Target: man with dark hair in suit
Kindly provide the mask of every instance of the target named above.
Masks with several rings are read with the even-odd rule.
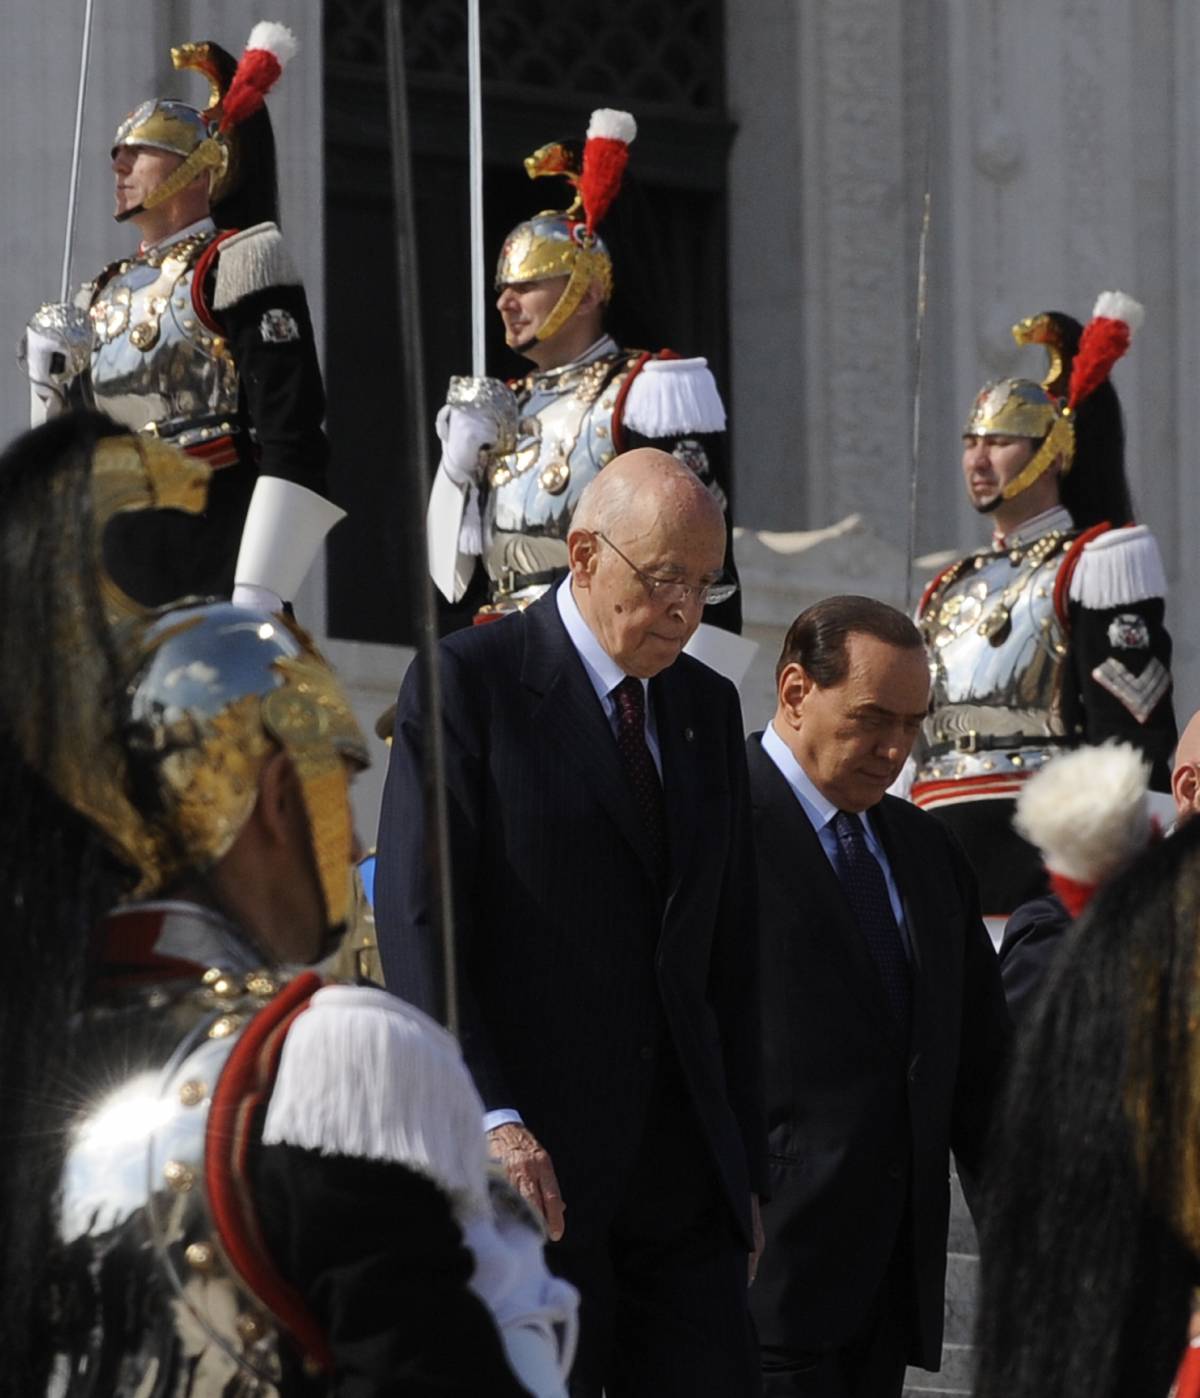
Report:
[[[706,605],[724,594],[725,525],[720,507],[690,469],[660,450],[640,449],[613,460],[583,491],[568,537],[570,576],[525,611],[450,636],[440,646],[464,1055],[483,1097],[492,1152],[548,1223],[550,1264],[582,1291],[581,1345],[571,1381],[576,1398],[693,1398],[702,1393],[737,1398],[759,1391],[746,1305],[747,1254],[757,1255],[756,1199],[766,1177],[754,921],[755,883],[740,710],[733,686],[682,652]],[[377,928],[388,987],[429,1008],[438,1005],[421,793],[428,720],[414,666],[400,691],[378,843]]]
[[[750,1305],[759,1330],[766,1398],[893,1398],[901,1392],[906,1362],[936,1370],[940,1362],[951,1149],[965,1171],[977,1171],[1008,1033],[994,951],[980,918],[975,880],[959,847],[938,820],[885,792],[904,764],[928,707],[929,674],[920,634],[903,614],[869,598],[829,598],[801,614],[789,630],[777,668],[778,702],[772,724],[747,742],[758,860],[771,1202],[764,1217],[768,1245]]]

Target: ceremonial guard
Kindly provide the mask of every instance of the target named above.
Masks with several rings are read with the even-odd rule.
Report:
[[[1038,854],[1011,828],[1014,800],[1024,780],[1065,748],[1117,738],[1133,743],[1150,760],[1153,786],[1166,791],[1176,731],[1171,699],[1171,643],[1164,626],[1165,575],[1157,543],[1145,525],[1134,525],[1124,473],[1120,408],[1107,376],[1142,317],[1141,306],[1119,293],[1103,294],[1086,328],[1059,313],[1043,313],[1014,327],[1019,343],[1044,343],[1052,361],[1044,385],[1018,378],[990,382],[977,394],[964,429],[963,469],[971,505],[994,523],[991,544],[956,561],[929,585],[919,605],[919,620],[929,651],[933,682],[931,709],[918,745],[912,800],[942,817],[960,837],[979,875],[984,914],[1000,919],[1045,888]]]
[[[215,1398],[219,1395],[564,1395],[574,1331],[575,1292],[545,1273],[540,1227],[506,1188],[488,1184],[481,1106],[452,1037],[419,1012],[376,987],[328,984],[299,967],[323,957],[348,913],[353,842],[348,781],[367,762],[364,743],[338,681],[304,633],[283,617],[217,602],[144,613],[95,565],[112,512],[158,505],[200,510],[209,470],[169,445],[117,432],[100,417],[70,414],[33,431],[0,458],[0,578],[5,596],[34,587],[0,645],[0,796],[14,826],[0,853],[9,952],[29,973],[0,1020],[0,1102],[11,1141],[0,1267],[0,1393]]]
[[[254,28],[240,63],[214,43],[187,44],[171,52],[176,68],[198,70],[210,83],[209,105],[203,110],[166,97],[144,101],[120,123],[112,143],[116,221],[134,223],[143,238],[136,252],[109,265],[65,304],[43,304],[28,325],[20,353],[31,383],[31,407],[34,424],[71,406],[94,406],[130,430],[173,442],[213,467],[208,506],[198,518],[140,515],[115,523],[107,544],[109,569],[132,595],[153,605],[184,595],[229,595],[235,581],[235,558],[256,480],[273,480],[274,497],[263,511],[277,523],[280,493],[320,511],[329,448],[322,430],[324,395],[307,297],[277,227],[276,167],[272,130],[263,100],[297,46],[284,26],[265,22]]]
[[[431,573],[440,591],[453,603],[463,597],[481,557],[491,589],[483,617],[525,607],[566,571],[569,522],[583,488],[615,455],[638,446],[656,445],[689,465],[726,507],[715,464],[724,449],[725,410],[706,360],[619,346],[604,328],[605,309],[613,291],[613,260],[596,230],[617,192],[637,126],[630,114],[602,108],[592,114],[581,162],[569,146],[545,145],[524,162],[529,177],[563,175],[575,189],[575,200],[566,211],[543,211],[512,229],[504,242],[495,274],[507,346],[532,362],[530,373],[507,384],[487,377],[455,377],[436,424],[442,452],[431,497],[428,526]],[[740,632],[740,602],[734,589],[706,610],[706,622]]]

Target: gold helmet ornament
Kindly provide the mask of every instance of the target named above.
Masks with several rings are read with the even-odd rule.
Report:
[[[255,25],[229,84],[223,84],[215,44],[187,44],[171,49],[175,68],[197,70],[209,80],[209,105],[202,111],[178,100],[158,98],[144,101],[121,122],[113,138],[112,155],[122,146],[145,146],[182,156],[182,162],[134,208],[116,215],[121,222],[167,201],[205,173],[210,177],[210,197],[214,202],[223,197],[236,177],[238,126],[262,108],[264,100],[299,47],[293,33],[281,24],[263,21]]]
[[[1055,397],[1046,386],[1056,384],[1063,376],[1061,349],[1048,316],[1029,317],[1012,330],[1018,343],[1045,343],[1050,360],[1045,386],[1027,379],[1001,379],[988,382],[977,394],[963,429],[963,435],[979,437],[1000,436],[1029,437],[1041,443],[1021,472],[1004,487],[996,502],[1013,499],[1031,486],[1058,460],[1062,476],[1070,471],[1075,455],[1075,414],[1080,404],[1107,378],[1114,363],[1128,351],[1133,333],[1144,321],[1144,307],[1123,292],[1103,292],[1097,299],[1090,322],[1084,327],[1072,365],[1065,397]]]
[[[117,708],[127,642],[150,613],[119,589],[103,565],[103,542],[107,524],[117,513],[170,507],[194,514],[205,509],[211,468],[164,441],[118,432],[96,414],[72,414],[53,420],[14,443],[6,457],[38,466],[27,473],[30,487],[7,502],[0,538],[5,579],[53,576],[36,606],[43,628],[36,638],[27,634],[23,617],[9,625],[0,648],[0,709],[25,763],[39,774],[60,799],[101,830],[114,855],[144,878],[161,863],[156,839],[131,801]]]
[[[348,768],[363,769],[369,764],[366,743],[336,677],[303,630],[285,618],[220,602],[166,611],[140,631],[138,666],[129,685],[127,742],[134,770],[149,784],[164,861],[138,893],[159,893],[188,871],[205,872],[227,853],[255,808],[261,769],[275,750],[285,751],[299,780],[329,927],[343,924],[350,913],[353,830],[348,795]]]
[[[557,174],[567,179],[576,192],[572,204],[564,211],[545,210],[517,225],[506,238],[498,261],[495,282],[498,291],[508,284],[546,280],[565,275],[570,280],[534,338],[544,342],[558,332],[575,311],[592,281],[601,283],[605,302],[611,297],[613,282],[611,256],[595,230],[618,193],[628,158],[628,147],[636,135],[636,123],[631,113],[601,108],[592,113],[579,166],[567,146],[556,143],[541,147],[523,162],[530,179]]]

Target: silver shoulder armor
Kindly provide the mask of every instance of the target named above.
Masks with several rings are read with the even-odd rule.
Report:
[[[203,232],[121,263],[99,290],[91,303],[92,343],[90,382],[95,405],[131,431],[150,431],[186,447],[227,436],[237,428],[238,374],[225,341],[199,320],[191,298],[197,262],[215,235]]]
[[[1062,689],[1068,642],[1054,605],[1055,580],[1073,535],[1054,530],[1023,548],[971,555],[957,564],[935,590],[919,621],[929,653],[932,683],[931,708],[917,745],[914,799],[922,805],[920,784],[978,778],[1022,778],[1047,760],[1068,740],[1062,713]]]
[[[248,1020],[278,989],[271,977],[213,971],[202,988],[150,987],[88,1012],[85,1101],[71,1127],[62,1181],[60,1221],[62,1252],[57,1298],[55,1361],[50,1393],[67,1398],[97,1392],[98,1375],[107,1375],[105,1393],[199,1398],[220,1394],[276,1396],[280,1377],[279,1335],[272,1319],[227,1263],[215,1236],[205,1182],[205,1136],[213,1090]]]
[[[515,450],[495,457],[488,468],[484,513],[484,562],[490,577],[498,580],[506,571],[530,573],[566,565],[566,539],[571,517],[583,489],[614,456],[613,425],[617,399],[637,356],[615,348],[611,352],[557,371],[529,375],[516,389],[521,416]]]

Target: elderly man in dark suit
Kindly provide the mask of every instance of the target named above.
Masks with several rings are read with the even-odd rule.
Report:
[[[902,613],[864,597],[833,597],[805,611],[791,626],[777,667],[778,704],[770,727],[747,742],[759,869],[771,1202],[764,1213],[767,1244],[751,1307],[758,1326],[767,1398],[890,1398],[901,1393],[906,1362],[939,1367],[949,1200],[949,1150],[953,1148],[964,1171],[978,1169],[1007,1039],[1007,1022],[994,952],[980,918],[975,880],[959,847],[938,820],[885,793],[906,759],[928,705],[929,675],[920,635]]]
[[[688,468],[663,452],[641,449],[614,460],[583,492],[569,536],[570,573],[564,582],[521,614],[455,634],[440,643],[464,1053],[485,1102],[491,1149],[549,1226],[551,1265],[581,1288],[583,1334],[570,1392],[578,1398],[738,1397],[759,1391],[746,1303],[747,1255],[756,1255],[757,1197],[765,1179],[753,856],[740,710],[732,685],[680,651],[720,588],[726,533],[720,508]],[[379,837],[376,924],[388,987],[427,1007],[436,982],[420,793],[427,727],[417,675],[411,670],[400,692]]]

